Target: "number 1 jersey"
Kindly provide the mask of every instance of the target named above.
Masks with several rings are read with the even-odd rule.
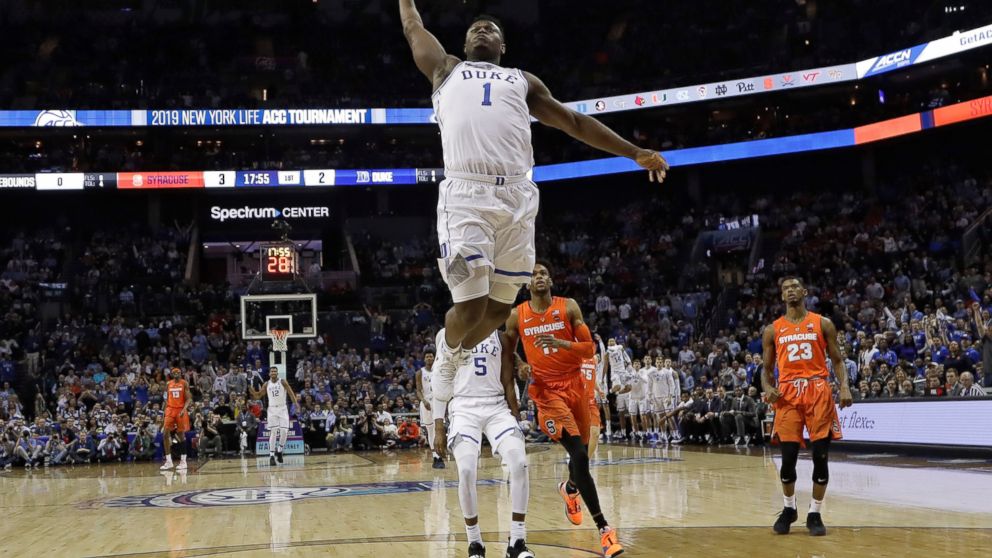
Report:
[[[529,86],[522,70],[502,67],[483,62],[464,61],[458,64],[432,96],[434,111],[441,132],[444,164],[445,170],[473,174],[503,176],[521,176],[530,171],[534,164],[531,136],[531,121],[527,98]]]

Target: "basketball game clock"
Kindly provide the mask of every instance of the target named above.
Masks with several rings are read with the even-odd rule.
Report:
[[[298,252],[293,244],[279,243],[263,245],[260,251],[261,259],[261,280],[266,281],[292,281],[298,272]]]

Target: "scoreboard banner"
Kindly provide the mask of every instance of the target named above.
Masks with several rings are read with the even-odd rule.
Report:
[[[396,186],[439,183],[444,177],[444,168],[401,168],[395,169],[233,170],[223,171],[0,174],[0,190],[81,190],[104,189],[141,190],[200,188],[206,189],[293,188]],[[920,132],[927,129],[992,116],[992,95],[934,109],[846,129],[665,151],[664,155],[671,167],[676,167],[855,146]],[[536,183],[641,171],[634,161],[621,157],[613,157],[574,162],[535,166],[532,178]],[[243,216],[232,214],[217,219],[265,218],[270,216],[247,213]],[[292,217],[318,217],[322,215],[301,215]]]
[[[567,102],[567,106],[581,113],[602,114],[713,100],[859,80],[992,44],[992,25],[986,25],[912,47],[853,63],[755,76],[673,88]],[[68,127],[81,126],[106,127],[281,126],[354,125],[418,125],[437,124],[431,108],[318,108],[314,109],[178,109],[156,110],[0,110],[0,127]]]

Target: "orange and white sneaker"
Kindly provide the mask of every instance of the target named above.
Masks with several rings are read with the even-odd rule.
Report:
[[[567,482],[561,482],[558,487],[560,495],[565,503],[565,508],[566,518],[574,525],[581,525],[583,517],[581,506],[578,493],[573,494],[569,494],[566,489]]]
[[[607,527],[601,531],[601,545],[603,549],[603,554],[605,558],[612,558],[623,554],[624,550],[618,541],[617,530],[611,527]]]

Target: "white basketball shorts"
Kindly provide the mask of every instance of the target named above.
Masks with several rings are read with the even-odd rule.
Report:
[[[535,221],[539,206],[539,192],[537,186],[525,176],[517,177],[501,177],[452,173],[439,186],[437,217],[437,229],[440,248],[439,268],[455,303],[495,294],[492,298],[508,303],[513,303],[518,287],[529,282],[536,261],[535,246]]]
[[[284,428],[288,429],[290,426],[290,422],[288,408],[284,407],[280,408],[275,408],[269,407],[267,413],[267,428],[271,429],[276,428]]]
[[[449,448],[453,448],[456,443],[473,442],[480,452],[483,432],[489,441],[494,454],[498,454],[502,443],[507,439],[513,437],[522,438],[522,433],[516,420],[512,415],[503,396],[497,397],[455,397],[449,404],[450,425],[448,431],[448,440]]]

